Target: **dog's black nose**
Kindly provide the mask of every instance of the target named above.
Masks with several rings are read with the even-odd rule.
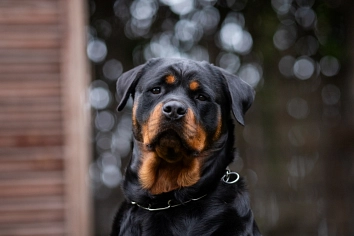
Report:
[[[169,101],[163,105],[162,111],[164,115],[168,118],[172,120],[176,120],[182,118],[187,112],[187,108],[183,103],[176,101]]]

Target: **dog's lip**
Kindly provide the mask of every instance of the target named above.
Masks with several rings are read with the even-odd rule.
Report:
[[[183,145],[183,139],[176,130],[171,128],[172,129],[167,129],[159,132],[154,139],[152,143],[152,144],[156,144],[160,142],[159,141],[163,138],[169,137],[170,138],[178,138],[181,142]]]
[[[157,136],[156,134],[156,136],[148,146],[151,148],[153,148],[157,145],[158,145],[161,139],[166,137],[177,138],[180,142],[183,149],[187,151],[191,150],[187,143],[181,135],[181,130],[179,130],[172,128],[168,128],[170,129],[161,130]]]

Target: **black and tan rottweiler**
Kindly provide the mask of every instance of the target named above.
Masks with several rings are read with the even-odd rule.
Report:
[[[168,59],[153,59],[125,73],[118,79],[117,86],[118,110],[122,110],[131,94],[134,101],[132,111],[133,137],[133,148],[130,162],[126,170],[123,188],[125,199],[115,218],[111,236],[137,236],[141,235],[152,236],[205,236],[209,235],[226,236],[243,236],[260,235],[250,205],[244,181],[234,172],[227,170],[228,165],[232,162],[235,156],[234,141],[234,127],[232,115],[240,124],[244,125],[244,115],[254,99],[254,90],[239,78],[222,69],[205,62],[198,62],[186,59]]]

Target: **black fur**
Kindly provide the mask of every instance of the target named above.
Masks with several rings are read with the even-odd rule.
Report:
[[[242,178],[234,184],[228,184],[221,181],[227,167],[233,160],[235,155],[234,144],[234,127],[230,112],[231,111],[238,122],[244,125],[244,114],[253,102],[254,96],[253,89],[237,77],[223,70],[208,63],[182,59],[153,59],[144,64],[125,73],[118,79],[117,86],[118,110],[123,109],[130,95],[134,97],[137,111],[134,118],[139,122],[143,123],[149,116],[151,111],[158,102],[164,102],[170,99],[180,100],[193,110],[196,118],[207,134],[206,144],[203,150],[198,152],[185,146],[188,155],[204,155],[199,180],[191,186],[178,188],[171,191],[153,195],[149,190],[142,188],[138,172],[141,166],[144,153],[141,134],[141,127],[135,127],[132,157],[126,171],[123,186],[125,198],[114,220],[111,236],[133,236],[144,235],[148,236],[161,235],[178,235],[203,236],[208,235],[261,236],[254,219],[244,181]],[[172,205],[182,203],[182,205],[159,211],[149,211],[131,203],[135,202],[144,207],[158,208],[167,206],[169,199]],[[221,113],[221,131],[216,141],[212,138],[217,126],[217,119],[218,109]],[[188,90],[187,83],[196,78],[201,85],[201,89],[194,91]],[[173,86],[162,83],[164,77],[171,74],[178,80]],[[161,87],[161,93],[157,95],[149,93],[153,87]],[[203,101],[196,99],[200,94],[207,98]],[[195,201],[186,201],[203,197]]]

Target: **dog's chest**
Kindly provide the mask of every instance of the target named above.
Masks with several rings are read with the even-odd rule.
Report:
[[[219,226],[218,224],[213,223],[213,214],[208,214],[204,209],[198,208],[190,208],[183,211],[180,209],[169,209],[164,211],[152,212],[137,208],[133,206],[122,220],[120,236],[137,235],[145,236],[160,235],[178,236],[182,235],[186,236],[205,235],[212,235]]]

